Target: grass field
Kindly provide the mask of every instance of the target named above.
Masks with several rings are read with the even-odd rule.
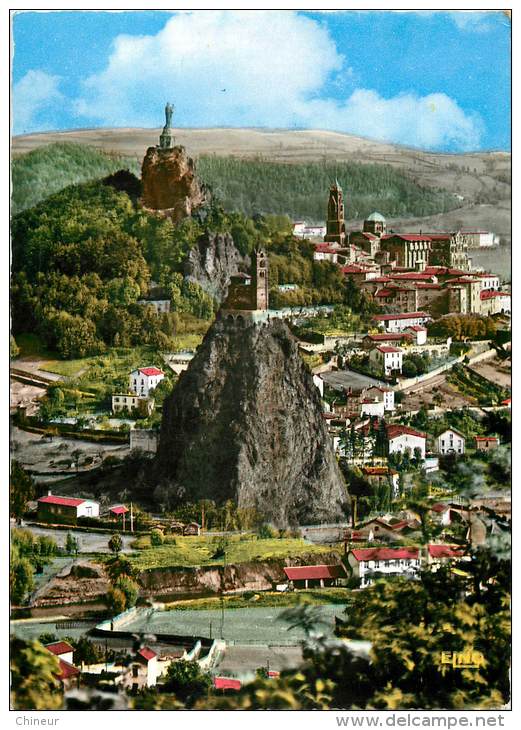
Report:
[[[150,547],[150,539],[147,535],[135,541],[132,546],[139,549],[131,557],[134,567],[139,570],[165,567],[207,565],[223,565],[223,558],[212,558],[218,548],[218,539],[204,536],[196,537],[187,537],[175,536],[175,543],[168,543],[155,547]],[[272,558],[281,558],[306,553],[326,553],[332,551],[328,547],[310,544],[301,539],[287,538],[257,539],[256,536],[248,535],[246,536],[235,536],[229,539],[226,549],[226,564],[234,564],[252,561],[260,561]]]
[[[345,604],[347,593],[345,588],[333,588],[302,590],[284,593],[274,592],[247,593],[234,595],[224,595],[223,602],[225,608],[236,609],[240,608],[287,607],[303,605]],[[221,597],[207,597],[183,600],[169,603],[165,606],[165,610],[218,610],[221,606]]]

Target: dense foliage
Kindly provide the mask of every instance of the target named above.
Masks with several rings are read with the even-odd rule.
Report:
[[[325,219],[329,186],[337,179],[346,192],[346,218],[365,218],[376,209],[387,217],[420,217],[457,208],[459,202],[447,191],[421,187],[406,174],[387,165],[349,162],[317,162],[290,164],[271,162],[264,160],[241,160],[230,157],[204,156],[198,160],[198,172],[203,180],[210,187],[226,209],[238,210],[247,215],[262,213],[284,214],[296,218],[318,221]]]
[[[337,178],[348,194],[346,204],[347,218],[364,217],[377,209],[386,216],[426,216],[456,208],[459,202],[447,191],[422,187],[406,174],[387,165],[350,162],[279,163],[262,160],[241,160],[230,157],[202,156],[197,163],[198,173],[227,210],[238,211],[249,216],[259,213],[272,213],[318,221],[324,220],[329,185]],[[14,158],[12,171],[13,181],[12,209],[14,215],[35,205],[50,195],[70,185],[101,178],[124,167],[139,175],[139,160],[106,153],[86,145],[66,143],[55,143]]]
[[[12,211],[14,215],[37,204],[49,196],[72,184],[76,184],[103,177],[125,167],[138,174],[139,168],[139,161],[100,151],[88,145],[65,143],[53,143],[14,158],[12,164]]]

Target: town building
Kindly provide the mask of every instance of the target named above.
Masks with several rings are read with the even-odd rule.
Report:
[[[369,352],[369,361],[378,367],[380,371],[384,373],[385,376],[390,376],[402,373],[403,351],[399,348],[388,345],[378,345]]]
[[[376,315],[373,319],[376,324],[384,328],[386,332],[402,332],[412,325],[418,325],[423,326],[432,319],[428,313],[421,311],[416,311],[414,312],[410,312],[394,314],[388,314]]]
[[[146,367],[137,369],[131,372],[129,378],[129,388],[132,393],[142,396],[148,396],[153,389],[164,379],[165,375],[163,371],[153,366]]]
[[[370,233],[375,235],[379,238],[387,233],[387,226],[385,217],[381,214],[376,211],[370,214],[363,224],[363,233]]]
[[[386,251],[389,252],[391,259],[396,261],[397,266],[420,271],[424,269],[429,263],[429,258],[431,250],[431,241],[430,237],[422,234],[397,234],[396,233],[383,235],[380,240],[380,247]]]
[[[334,564],[332,565],[317,565],[285,567],[283,569],[290,584],[295,588],[304,588],[334,586],[338,585],[348,577],[342,564]]]
[[[475,446],[476,450],[485,451],[490,451],[498,447],[500,443],[499,437],[489,436],[484,437],[475,437]]]
[[[411,457],[415,457],[415,450],[419,449],[422,459],[425,459],[426,449],[426,434],[418,431],[408,426],[397,424],[389,424],[386,429],[388,448],[388,453],[409,453]]]
[[[150,307],[153,309],[156,315],[159,315],[170,312],[171,304],[170,299],[143,299],[137,301],[137,304]]]
[[[257,248],[252,255],[252,275],[232,276],[226,299],[222,306],[224,312],[232,311],[236,312],[267,311],[269,299],[268,268],[268,257],[265,251]]]
[[[377,547],[373,548],[357,548],[349,551],[347,560],[350,568],[352,577],[359,579],[362,588],[371,584],[375,579],[380,577],[399,576],[415,578],[420,568],[420,552],[418,547],[404,547],[396,548]]]
[[[335,264],[339,262],[339,250],[331,245],[326,243],[315,244],[313,258],[316,261],[328,261]]]
[[[408,332],[368,334],[362,340],[362,345],[365,350],[370,350],[377,346],[385,345],[400,346],[412,341],[412,335]]]
[[[450,563],[456,560],[461,560],[465,558],[465,550],[457,545],[429,544],[427,547],[427,564],[431,566],[431,569],[435,571],[441,567]]]
[[[151,649],[145,646],[139,649],[136,653],[130,666],[130,671],[131,675],[124,684],[128,685],[134,692],[144,687],[152,687],[157,684],[158,668],[157,654]]]
[[[423,326],[419,325],[411,325],[405,328],[405,333],[410,334],[414,339],[416,345],[423,345],[427,343],[427,328]]]
[[[151,415],[154,409],[154,399],[144,395],[127,394],[117,393],[112,396],[112,413],[117,414],[123,412],[127,412],[130,414],[136,413],[145,418]]]
[[[330,187],[327,214],[326,233],[324,242],[335,243],[342,248],[345,246],[346,233],[345,224],[345,217],[343,197],[343,192],[337,180],[335,184]]]
[[[361,469],[364,478],[371,484],[375,486],[381,486],[386,484],[390,484],[393,490],[394,497],[399,495],[399,473],[395,470],[387,466],[366,466]]]
[[[68,642],[64,641],[57,641],[45,645],[45,648],[60,659],[72,665],[74,663],[73,659],[74,649]]]
[[[491,316],[497,314],[511,313],[511,295],[507,292],[487,290],[480,291],[480,313],[484,316]]]
[[[380,250],[380,237],[371,232],[361,231],[353,231],[349,233],[349,243],[361,249],[365,252],[372,258],[374,258]]]
[[[53,520],[59,522],[61,518],[74,523],[79,517],[99,517],[99,503],[89,499],[73,498],[54,495],[49,491],[47,495],[37,500],[37,516],[39,520],[46,521]]]
[[[468,256],[469,238],[459,230],[455,232],[439,234],[440,233],[428,234],[431,241],[431,251],[429,259],[429,265],[436,266],[442,266],[454,268],[459,268],[465,271],[469,271],[471,267],[471,261]]]
[[[488,248],[499,245],[499,237],[492,232],[481,230],[463,230],[462,228],[461,232],[467,239],[469,248]]]
[[[441,455],[456,454],[461,455],[465,453],[465,438],[461,433],[454,429],[450,428],[443,431],[436,439],[437,445],[437,452]]]

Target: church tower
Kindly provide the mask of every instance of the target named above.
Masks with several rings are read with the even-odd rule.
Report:
[[[264,250],[260,249],[253,252],[252,281],[251,285],[252,287],[253,309],[260,310],[267,310],[269,297],[268,292],[268,257]]]
[[[328,207],[326,234],[323,241],[337,244],[342,248],[345,244],[345,224],[343,194],[342,189],[337,181],[330,187]]]

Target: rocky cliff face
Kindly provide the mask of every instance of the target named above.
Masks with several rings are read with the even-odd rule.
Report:
[[[143,193],[142,200],[144,207],[153,210],[160,211],[177,222],[188,216],[205,202],[205,195],[196,177],[194,161],[186,154],[185,148],[180,146],[167,149],[162,149],[158,147],[152,147],[148,149],[142,164],[142,175]]]
[[[236,247],[230,233],[225,234],[206,232],[199,240],[189,253],[185,266],[185,275],[188,279],[197,283],[212,296],[221,303],[225,298],[231,276],[241,271],[248,271],[251,264],[249,256],[243,257]]]
[[[191,364],[164,405],[160,444],[155,466],[158,498],[162,501],[213,499],[220,503],[231,498],[241,507],[256,508],[266,520],[278,525],[316,523],[335,520],[342,517],[348,497],[321,414],[320,398],[309,371],[299,356],[296,343],[286,325],[278,319],[264,324],[243,323],[220,316],[211,327]]]

